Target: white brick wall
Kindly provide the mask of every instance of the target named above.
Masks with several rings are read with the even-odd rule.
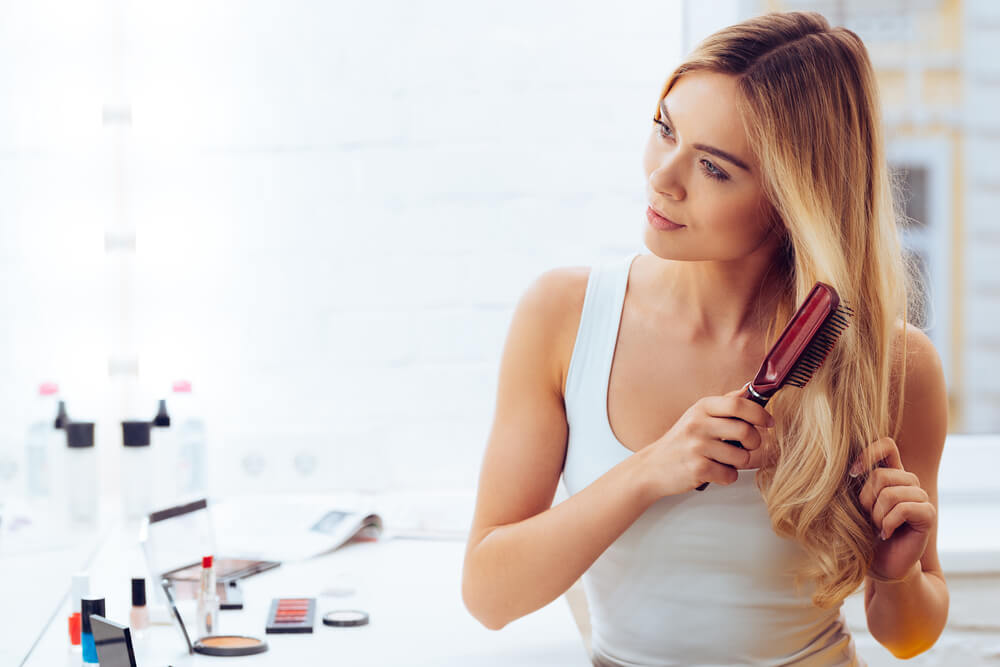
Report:
[[[492,415],[499,358],[514,304],[535,275],[555,266],[585,264],[640,248],[645,201],[640,160],[657,94],[680,54],[680,2],[581,3],[512,3],[140,2],[109,0],[75,3],[72,13],[55,0],[29,6],[3,1],[0,45],[0,276],[4,324],[0,329],[0,446],[21,453],[25,411],[37,382],[51,377],[64,387],[73,417],[97,419],[107,494],[115,490],[121,411],[147,418],[172,378],[190,377],[207,415],[217,490],[474,486]],[[111,340],[136,348],[141,389],[122,409],[107,371]],[[134,228],[137,248],[131,279],[120,297],[118,254],[104,253],[105,230]],[[130,110],[132,125],[101,127],[104,106]]]
[[[101,124],[101,107],[110,69],[109,53],[101,45],[107,41],[107,20],[95,2],[63,3],[56,0],[42,0],[30,3],[0,2],[0,179],[0,378],[0,457],[14,460],[20,466],[14,479],[0,479],[0,497],[23,484],[23,456],[26,413],[40,380],[57,377],[66,391],[72,392],[82,414],[99,414],[107,383],[109,307],[103,231],[110,217],[113,199],[109,146],[104,143]]]

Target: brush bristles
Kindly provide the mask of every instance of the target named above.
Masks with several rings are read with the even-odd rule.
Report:
[[[789,373],[785,384],[803,388],[809,381],[813,375],[821,366],[844,330],[850,325],[850,318],[854,316],[854,311],[843,302],[836,309],[827,319],[801,355]]]

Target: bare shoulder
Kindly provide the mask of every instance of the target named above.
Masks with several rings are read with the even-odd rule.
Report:
[[[926,333],[914,325],[898,322],[896,340],[894,346],[894,380],[900,372],[904,373],[906,394],[915,393],[919,396],[906,396],[905,402],[908,407],[912,401],[922,396],[938,399],[947,397],[942,363],[939,353]]]
[[[898,335],[895,345],[894,383],[898,382],[899,372],[904,373],[903,406],[898,425],[894,423],[897,416],[893,410],[894,429],[897,433],[896,439],[902,458],[925,459],[927,465],[933,462],[935,467],[940,456],[948,426],[948,399],[942,362],[939,354],[926,333],[909,323],[904,327],[901,321],[897,326]]]
[[[550,269],[539,275],[527,289],[524,298],[534,300],[538,305],[548,308],[552,314],[566,314],[576,307],[577,311],[582,305],[591,268],[583,266],[576,267],[561,267]]]
[[[521,521],[551,507],[565,456],[568,432],[563,400],[558,383],[562,367],[559,357],[564,344],[566,321],[571,315],[575,303],[584,297],[576,287],[580,284],[580,271],[576,269],[552,269],[538,276],[524,291],[515,309],[501,359],[498,377],[496,406],[482,465],[469,547],[477,543],[495,527]]]
[[[561,394],[564,388],[568,366],[581,316],[584,299],[591,269],[585,266],[553,268],[539,275],[525,291],[518,309],[524,309],[550,340],[553,366],[552,372],[559,382],[558,386]]]

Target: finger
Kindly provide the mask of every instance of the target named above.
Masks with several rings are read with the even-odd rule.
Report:
[[[919,482],[916,475],[907,471],[890,468],[880,468],[871,472],[859,495],[859,502],[870,514],[876,501],[882,491],[888,487],[899,486],[911,486],[920,487]]]
[[[751,460],[747,467],[751,468],[760,468],[766,465],[771,465],[775,464],[779,446],[775,435],[773,429],[757,429],[761,436],[761,446],[757,449],[751,451]]]
[[[695,472],[695,478],[702,482],[707,482],[725,485],[731,484],[738,480],[738,472],[734,467],[720,463],[710,458],[700,458],[696,464]],[[745,451],[719,443],[720,447],[727,447],[731,450],[745,455]]]
[[[929,497],[926,492],[918,487],[908,486],[893,486],[883,490],[878,496],[871,513],[872,522],[878,529],[882,530],[885,517],[899,504],[909,502],[920,503],[929,502]]]
[[[760,405],[741,396],[710,396],[705,402],[705,408],[707,415],[715,417],[734,417],[764,428],[768,428],[774,425],[773,417]]]
[[[700,453],[707,458],[734,468],[742,468],[746,467],[750,459],[750,453],[747,449],[742,449],[718,440],[707,440]]]
[[[897,446],[891,438],[883,437],[867,446],[853,461],[849,469],[851,476],[855,477],[864,473],[866,469],[870,471],[880,464],[884,467],[903,469]]]
[[[705,424],[706,436],[720,440],[730,440],[739,442],[744,449],[750,450],[759,448],[761,441],[760,434],[755,426],[740,419],[728,418],[710,418]]]
[[[898,504],[887,514],[882,523],[881,532],[883,539],[889,539],[893,534],[903,523],[907,523],[915,530],[922,532],[927,532],[933,527],[936,516],[936,508],[930,502],[904,502]]]
[[[769,446],[767,441],[763,436],[762,439],[761,446],[756,449],[750,450],[750,457],[748,463],[742,468],[749,469],[759,469],[763,464],[765,455],[765,451]]]

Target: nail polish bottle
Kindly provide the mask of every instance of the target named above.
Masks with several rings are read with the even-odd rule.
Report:
[[[130,628],[136,639],[141,639],[145,635],[145,631],[149,624],[149,613],[146,604],[145,578],[133,578],[131,581],[131,591],[132,607],[130,611]]]
[[[82,629],[81,600],[89,595],[89,575],[82,573],[77,573],[72,576],[71,583],[70,605],[68,621],[68,626],[70,642],[70,648],[69,663],[75,667],[81,664],[82,658],[81,635]]]
[[[79,665],[82,661],[81,634],[81,625],[82,621],[80,612],[75,612],[70,615],[68,621],[68,627],[70,640],[69,659],[69,664],[74,666]]]
[[[92,631],[90,615],[94,614],[104,616],[105,614],[105,598],[84,598],[81,602],[82,611],[81,616],[81,631],[82,657],[84,665],[98,665],[99,663],[94,639]]]

